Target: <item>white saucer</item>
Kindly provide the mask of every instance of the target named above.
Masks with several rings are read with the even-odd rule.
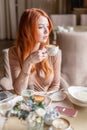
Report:
[[[61,91],[58,91],[52,94],[50,94],[50,99],[51,97],[52,101],[56,101],[55,102],[64,100],[66,98],[66,94]]]
[[[50,97],[48,96],[44,97],[46,98],[44,102],[46,107],[50,106],[50,105],[52,101]]]
[[[55,90],[50,90],[52,91],[48,91],[47,94],[50,95],[48,94],[52,94],[59,91]]]

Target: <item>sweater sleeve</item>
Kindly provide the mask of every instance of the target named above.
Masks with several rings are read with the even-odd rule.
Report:
[[[9,49],[9,62],[11,71],[12,79],[13,83],[18,76],[21,70],[21,65],[19,61],[15,47],[13,47]]]

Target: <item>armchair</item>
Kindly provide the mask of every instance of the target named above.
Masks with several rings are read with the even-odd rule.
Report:
[[[11,73],[10,69],[9,62],[8,54],[9,48],[8,49],[4,49],[2,52],[3,63],[4,69],[4,75],[0,80],[0,86],[3,88],[1,89],[5,89],[8,90],[13,89],[12,82]]]
[[[76,21],[76,15],[74,14],[51,14],[50,17],[52,21],[54,26],[59,26],[57,25],[62,26],[75,26],[77,24]]]
[[[61,50],[62,50],[62,77],[69,85],[70,87],[70,85],[83,86],[87,86],[87,32],[70,32],[66,33],[62,32],[58,32],[60,33],[57,33],[57,41],[59,45]]]
[[[85,26],[87,26],[87,14],[81,14],[80,17],[80,25]]]

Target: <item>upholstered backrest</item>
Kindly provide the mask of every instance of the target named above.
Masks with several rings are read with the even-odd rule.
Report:
[[[52,21],[54,26],[59,26],[57,25],[62,26],[75,26],[77,24],[76,21],[76,15],[74,14],[53,14],[51,15],[50,16],[50,17]]]
[[[70,32],[66,33],[62,32],[59,32],[57,35],[57,41],[59,45],[61,50],[62,50],[62,77],[67,81],[69,85],[80,85],[87,86],[87,32]]]
[[[4,76],[1,80],[0,78],[0,85],[1,85],[3,89],[7,89],[8,90],[13,89],[12,83],[11,70],[10,72],[9,60],[8,53],[9,49],[5,49],[3,50],[2,51],[3,64],[4,68]]]
[[[81,14],[80,17],[80,24],[84,26],[87,26],[87,14]]]

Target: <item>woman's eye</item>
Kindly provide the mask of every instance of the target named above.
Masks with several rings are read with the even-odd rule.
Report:
[[[44,27],[40,26],[37,28],[41,29]]]

